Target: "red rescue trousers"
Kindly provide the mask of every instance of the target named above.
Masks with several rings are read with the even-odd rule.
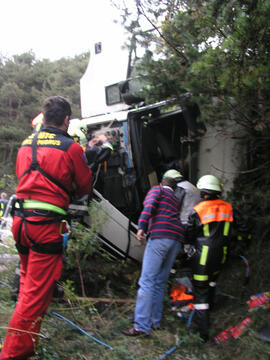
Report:
[[[31,250],[32,245],[25,233],[24,226],[19,230],[22,219],[14,216],[12,228],[14,238],[17,242],[20,234],[20,244],[29,249],[29,254],[20,254],[20,259],[21,263],[20,268],[21,275],[20,280],[20,290],[17,304],[9,324],[6,336],[0,356],[0,360],[23,360],[35,354],[35,350],[38,343],[41,322],[50,303],[53,293],[55,282],[61,278],[63,254],[43,254]],[[42,225],[35,225],[27,224],[27,232],[30,238],[38,244],[63,241],[59,229],[61,224],[57,223]]]

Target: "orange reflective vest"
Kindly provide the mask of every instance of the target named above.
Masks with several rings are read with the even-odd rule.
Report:
[[[221,221],[232,222],[233,220],[233,211],[232,206],[228,203],[220,199],[215,199],[217,200],[211,200],[203,201],[198,204],[193,208],[197,213],[199,217],[202,224],[204,225],[213,222],[223,222]]]

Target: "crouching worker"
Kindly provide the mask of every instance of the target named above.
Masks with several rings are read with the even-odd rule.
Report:
[[[162,319],[163,303],[168,278],[175,259],[179,252],[182,246],[184,230],[179,215],[180,205],[174,194],[176,187],[176,181],[171,178],[167,177],[162,180],[161,186],[154,186],[148,193],[144,201],[144,207],[139,218],[138,225],[137,239],[141,242],[144,242],[146,233],[148,238],[144,254],[141,275],[139,281],[139,288],[137,296],[134,318],[134,327],[122,331],[123,335],[130,336],[147,335],[152,328],[158,328]]]
[[[213,303],[217,278],[226,260],[229,242],[230,229],[233,219],[233,213],[232,206],[228,203],[220,199],[221,189],[219,181],[215,176],[209,175],[205,175],[198,180],[197,187],[200,191],[202,201],[193,207],[193,211],[190,215],[187,225],[187,232],[186,234],[188,242],[194,245],[196,249],[196,253],[191,259],[191,265],[193,274],[194,296],[194,306],[195,312],[192,323],[194,332],[198,331],[202,340],[207,341],[209,337],[209,310]]]
[[[41,131],[30,135],[22,144],[17,156],[16,173],[19,181],[16,193],[17,199],[15,204],[12,231],[20,257],[20,287],[18,300],[12,317],[10,321],[0,357],[1,360],[22,359],[27,359],[35,353],[35,349],[38,343],[38,335],[43,317],[50,303],[55,283],[60,277],[62,269],[63,251],[63,235],[66,231],[65,218],[72,194],[82,196],[89,193],[91,188],[91,170],[84,159],[82,147],[67,134],[71,112],[71,106],[65,98],[58,96],[52,96],[44,101],[43,107],[44,123]]]

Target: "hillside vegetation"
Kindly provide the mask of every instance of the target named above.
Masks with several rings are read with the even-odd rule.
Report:
[[[88,266],[82,269],[86,296],[105,300],[77,300],[82,294],[81,280],[76,270],[65,269],[61,285],[65,292],[64,299],[53,302],[44,320],[38,351],[45,360],[126,359],[147,360],[154,359],[195,360],[208,359],[230,360],[238,357],[245,360],[269,359],[270,345],[257,339],[257,332],[270,317],[268,306],[259,307],[256,311],[249,312],[246,302],[253,295],[269,291],[270,268],[269,263],[270,174],[269,170],[270,158],[269,146],[270,138],[270,52],[270,2],[261,0],[211,0],[207,1],[189,0],[134,0],[136,12],[122,7],[124,24],[130,33],[130,49],[135,50],[137,40],[147,49],[145,56],[136,63],[136,73],[143,77],[147,85],[144,91],[148,103],[165,99],[176,99],[181,103],[181,94],[189,91],[201,110],[200,121],[216,126],[221,126],[229,120],[245,129],[245,135],[231,133],[244,142],[242,166],[237,174],[229,199],[240,211],[250,228],[251,240],[244,239],[239,251],[232,256],[218,284],[218,292],[216,308],[211,315],[211,342],[202,345],[197,337],[187,335],[187,319],[180,319],[170,310],[168,295],[166,299],[163,328],[155,332],[148,338],[125,338],[120,330],[131,323],[140,267],[130,263],[114,262],[100,252],[98,244],[83,262]],[[73,117],[80,117],[79,102],[79,80],[86,68],[89,54],[83,54],[73,59],[62,59],[56,62],[36,59],[32,52],[7,59],[0,58],[0,144],[1,149],[0,168],[0,190],[6,190],[10,196],[15,191],[16,181],[14,174],[16,153],[21,141],[31,130],[31,119],[40,112],[41,102],[46,96],[58,94],[68,97],[72,101]],[[15,264],[0,268],[0,343],[3,339],[15,303],[10,298]],[[219,345],[213,342],[214,337],[229,326],[235,326],[249,316],[253,322],[238,339],[231,338]],[[245,284],[246,266],[239,255],[243,255],[249,262],[251,276],[249,282]],[[62,315],[84,330],[90,337],[51,312]],[[11,238],[9,250],[0,244],[0,253],[15,252]],[[141,25],[141,18],[148,23],[146,32]],[[92,337],[101,340],[102,344],[95,342]],[[127,302],[118,302],[119,297]]]
[[[45,316],[40,336],[40,343],[37,350],[44,360],[77,360],[106,359],[110,360],[131,359],[141,360],[162,359],[180,360],[223,359],[229,360],[239,356],[242,360],[269,359],[270,344],[257,338],[257,333],[269,318],[270,312],[269,304],[257,308],[252,312],[248,312],[248,306],[246,302],[253,295],[269,290],[269,250],[263,247],[257,250],[247,249],[245,256],[249,260],[250,272],[250,280],[246,285],[246,266],[239,256],[231,257],[218,283],[215,307],[211,315],[211,322],[210,341],[203,345],[198,336],[188,334],[188,319],[177,317],[177,313],[171,311],[170,299],[170,289],[181,269],[181,262],[179,258],[175,264],[176,274],[171,275],[164,307],[164,317],[161,330],[151,332],[151,336],[143,338],[128,338],[121,334],[121,329],[131,326],[140,266],[130,263],[113,261],[101,254],[99,244],[92,238],[88,243],[94,245],[95,251],[87,257],[88,266],[82,270],[86,294],[83,300],[78,268],[74,267],[71,272],[66,267],[61,280],[60,289],[64,290],[64,297],[58,297],[60,292],[56,293],[53,301]],[[7,268],[0,265],[0,343],[3,341],[7,325],[14,308],[14,303],[11,299],[11,287],[13,283],[14,273],[18,261],[14,260]],[[232,337],[223,343],[218,344],[214,343],[214,337],[230,326],[235,326],[249,316],[253,321],[236,340]],[[0,262],[2,254],[15,253],[13,240],[10,238],[4,242],[10,249],[0,246]],[[258,251],[261,255],[258,262]]]

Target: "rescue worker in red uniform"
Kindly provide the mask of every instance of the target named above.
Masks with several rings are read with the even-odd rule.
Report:
[[[19,181],[16,194],[17,198],[14,208],[14,215],[12,231],[20,257],[20,271],[21,275],[18,301],[9,325],[0,357],[1,360],[22,359],[28,359],[35,354],[35,349],[38,343],[38,335],[43,317],[50,303],[55,283],[60,277],[62,269],[63,251],[63,233],[67,232],[65,219],[72,196],[76,195],[80,197],[90,193],[92,176],[91,171],[84,157],[82,147],[67,134],[71,112],[70,104],[65,98],[58,96],[52,96],[43,102],[44,126],[41,131],[30,135],[22,144],[17,156],[16,171]]]
[[[190,215],[188,220],[186,234],[188,242],[194,245],[196,250],[195,254],[191,259],[191,264],[193,275],[194,297],[194,306],[195,312],[193,318],[193,330],[199,333],[201,338],[206,342],[209,337],[209,309],[213,304],[216,282],[219,274],[226,260],[228,250],[230,230],[233,219],[233,210],[230,204],[220,199],[221,189],[219,181],[215,176],[209,175],[205,175],[198,180],[197,187],[200,191],[202,201],[193,207],[193,211]]]

